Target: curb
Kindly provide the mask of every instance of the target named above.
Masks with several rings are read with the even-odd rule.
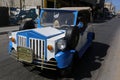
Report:
[[[14,30],[12,31],[8,31],[0,32],[0,35],[7,34],[10,32],[14,32],[19,30]]]

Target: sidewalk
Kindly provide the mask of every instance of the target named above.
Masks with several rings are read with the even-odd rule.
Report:
[[[0,35],[3,34],[7,34],[8,32],[15,31],[19,30],[19,26],[8,26],[6,27],[0,27]]]

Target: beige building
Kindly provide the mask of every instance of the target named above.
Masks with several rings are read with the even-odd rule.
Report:
[[[42,1],[44,0],[0,0],[0,6],[3,7],[16,7],[21,8],[19,7],[24,8],[33,7],[40,6],[44,6]]]
[[[110,13],[114,14],[115,12],[115,7],[112,3],[108,2],[107,2],[103,5],[105,6],[103,7],[108,9]]]
[[[120,15],[120,11],[119,11],[116,13]]]

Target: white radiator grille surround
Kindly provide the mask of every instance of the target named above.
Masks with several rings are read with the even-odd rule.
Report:
[[[18,46],[27,47],[27,41],[26,43],[27,39],[25,36],[23,36],[19,35],[18,38]]]
[[[33,38],[29,38],[29,48],[31,48],[32,49],[34,54],[33,54],[35,59],[40,59],[44,60],[45,58],[45,40]],[[19,35],[18,36],[18,46],[24,47],[28,47],[27,44],[27,37]]]

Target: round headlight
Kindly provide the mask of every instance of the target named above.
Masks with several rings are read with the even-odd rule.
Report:
[[[66,47],[66,41],[64,40],[60,40],[57,42],[57,46],[59,50],[64,50]]]

